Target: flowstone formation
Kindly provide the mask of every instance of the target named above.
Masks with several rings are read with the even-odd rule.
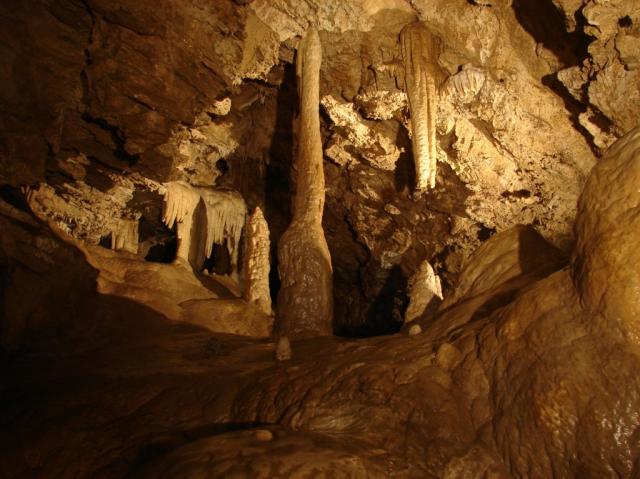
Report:
[[[609,331],[636,345],[640,345],[640,292],[637,267],[640,261],[640,250],[636,242],[626,238],[635,236],[640,229],[640,207],[638,188],[640,181],[640,127],[636,127],[609,149],[590,177],[578,205],[578,219],[576,223],[577,246],[574,258],[574,279],[583,305],[596,319],[592,326],[596,330]]]
[[[436,141],[436,125],[438,105],[438,86],[441,74],[437,63],[441,48],[441,41],[426,28],[422,22],[415,22],[408,25],[401,31],[400,36],[405,75],[405,81],[411,119],[411,125],[413,152],[415,167],[415,193],[420,194],[427,189],[435,187],[437,158]]]
[[[332,334],[333,304],[331,259],[322,224],[325,195],[325,186],[319,110],[319,78],[322,52],[319,35],[315,29],[308,29],[298,48],[296,69],[300,101],[299,132],[297,156],[295,162],[295,191],[293,201],[293,216],[291,224],[278,242],[278,266],[281,282],[278,298],[278,309],[276,330],[279,334],[294,338]]]

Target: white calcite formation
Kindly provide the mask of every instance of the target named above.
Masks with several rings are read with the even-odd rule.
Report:
[[[191,251],[193,219],[196,208],[200,202],[200,196],[195,188],[184,182],[180,181],[165,184],[166,190],[164,195],[163,214],[163,221],[167,227],[171,229],[176,225],[177,243],[177,260],[183,260],[188,263],[191,258]]]
[[[246,217],[246,206],[240,194],[233,190],[229,190],[194,187],[183,181],[165,183],[166,190],[164,200],[163,221],[170,229],[176,224],[178,242],[177,259],[190,263],[196,269],[200,268],[205,259],[211,255],[213,244],[225,244],[230,254],[233,268],[237,266],[238,253],[240,240]]]
[[[248,218],[246,228],[246,240],[244,273],[245,277],[245,281],[244,298],[248,301],[257,305],[260,310],[266,314],[272,314],[272,308],[269,284],[270,262],[270,242],[268,225],[259,206],[255,210]]]
[[[437,63],[440,47],[440,40],[429,32],[421,22],[414,22],[403,29],[400,34],[400,39],[402,47],[402,54],[405,67],[405,80],[411,117],[412,144],[416,175],[416,193],[420,193],[427,189],[435,187],[437,158],[436,141],[436,114],[438,107],[437,83],[438,79],[438,67]]]
[[[112,178],[115,185],[105,192],[91,186],[81,180],[71,183],[65,183],[54,187],[46,183],[41,183],[34,187],[23,187],[25,199],[33,213],[42,220],[53,224],[63,232],[87,244],[98,245],[101,240],[110,236],[115,249],[123,249],[136,253],[138,245],[137,220],[141,215],[127,206],[132,197],[134,189],[140,185],[138,178],[132,179],[119,175]],[[127,217],[135,222],[136,227],[126,225]],[[143,187],[151,190],[150,184]],[[83,164],[79,162],[75,166]]]
[[[405,314],[405,323],[410,322],[414,320],[423,314],[431,302],[436,298],[442,300],[443,296],[440,279],[429,262],[425,260],[410,279],[408,286],[410,302]]]
[[[204,202],[207,220],[206,235],[200,236],[205,242],[204,258],[211,256],[213,244],[225,244],[231,257],[231,262],[235,272],[237,268],[240,241],[247,214],[247,207],[242,197],[237,191],[226,189],[197,188]]]

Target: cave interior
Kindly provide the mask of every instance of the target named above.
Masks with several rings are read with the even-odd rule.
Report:
[[[640,2],[633,0],[5,0],[0,3],[0,287],[0,478],[47,478],[604,478],[640,477],[640,189]]]

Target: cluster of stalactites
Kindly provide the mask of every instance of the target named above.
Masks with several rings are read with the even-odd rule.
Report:
[[[232,259],[232,265],[237,265],[237,260],[240,240],[245,222],[247,212],[245,203],[241,195],[237,192],[232,190],[197,187],[192,186],[182,181],[165,183],[163,222],[170,228],[177,224],[178,249],[177,257],[184,260],[189,261],[195,256],[199,263],[211,255],[213,244],[226,244]],[[206,225],[194,223],[194,216],[200,204],[204,208]],[[199,233],[196,237],[198,244],[191,244],[193,236],[192,231],[195,227]],[[195,255],[192,253],[195,247]]]
[[[174,182],[165,183],[166,190],[164,196],[163,220],[168,228],[173,228],[175,223],[182,223],[189,220],[192,216],[200,200],[200,196],[195,188],[183,181],[176,181]]]
[[[207,220],[205,252],[205,257],[209,257],[212,252],[213,244],[225,244],[231,256],[233,265],[237,265],[237,261],[240,241],[247,214],[246,205],[242,197],[238,192],[231,190],[198,188],[205,207]]]
[[[405,81],[409,104],[411,120],[412,144],[416,175],[416,193],[419,194],[426,190],[435,186],[437,157],[436,148],[436,118],[438,99],[438,93],[437,89],[439,68],[437,62],[440,49],[440,40],[425,28],[421,22],[414,22],[403,29],[400,34],[400,39],[405,70]]]

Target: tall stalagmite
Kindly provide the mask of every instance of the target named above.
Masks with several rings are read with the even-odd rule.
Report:
[[[245,264],[244,268],[245,280],[244,299],[255,304],[266,314],[272,314],[272,309],[269,284],[270,264],[270,242],[268,225],[260,207],[256,207],[255,211],[250,215],[247,222],[246,233]]]
[[[409,103],[411,119],[412,143],[416,174],[415,187],[417,195],[435,186],[436,172],[436,115],[438,102],[437,89],[439,68],[437,62],[441,45],[440,40],[425,28],[422,22],[415,22],[406,26],[400,33],[400,38],[405,69],[405,80]]]
[[[300,43],[297,56],[297,73],[300,101],[298,149],[295,168],[295,181],[296,189],[293,201],[293,221],[281,238],[278,247],[279,272],[281,283],[278,299],[277,333],[291,337],[306,337],[331,334],[333,310],[331,258],[322,227],[322,219],[325,196],[325,187],[319,113],[319,78],[321,59],[321,45],[317,31],[310,29]]]

